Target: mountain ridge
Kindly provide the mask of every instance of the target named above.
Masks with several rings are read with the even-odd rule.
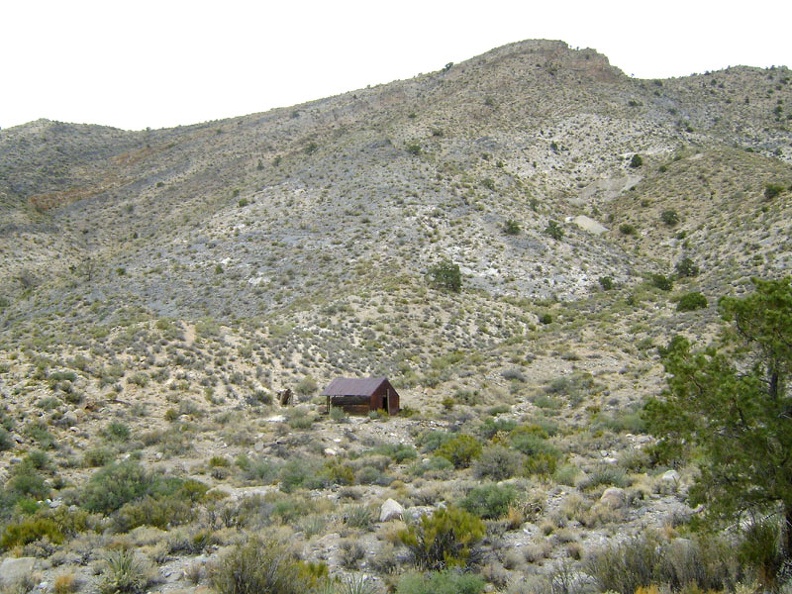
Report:
[[[389,524],[354,527],[348,519],[391,497],[418,513],[461,501],[476,488],[513,488],[519,496],[508,520],[490,520],[481,573],[499,591],[517,592],[528,576],[585,574],[581,558],[594,548],[654,530],[668,538],[696,512],[683,504],[694,466],[668,471],[651,460],[640,410],[645,399],[664,390],[665,373],[657,351],[677,333],[705,345],[721,330],[717,299],[751,291],[751,277],[785,278],[792,268],[792,87],[789,69],[738,68],[664,81],[629,78],[594,50],[573,50],[561,41],[524,41],[416,77],[261,113],[178,128],[129,132],[104,127],[40,121],[0,131],[0,476],[5,485],[40,450],[52,458],[34,469],[48,475],[42,498],[80,507],[88,483],[119,461],[212,488],[210,498],[187,505],[203,515],[155,533],[127,530],[137,508],[100,515],[97,531],[58,543],[27,543],[14,550],[46,559],[56,550],[52,565],[94,583],[100,553],[116,546],[150,548],[163,578],[162,591],[200,592],[207,573],[192,554],[204,533],[218,541],[202,549],[203,563],[263,526],[275,526],[276,507],[303,506],[276,522],[302,559],[326,565],[339,580],[358,575],[392,585],[402,559]],[[335,377],[386,376],[401,395],[401,417],[353,419],[325,413],[318,389]],[[504,480],[441,461],[425,444],[439,435],[467,437],[525,467]],[[459,291],[435,281],[438,265],[459,267]],[[287,387],[296,392],[296,406],[280,408],[274,395]],[[17,518],[1,497],[0,522]],[[602,501],[607,487],[617,487],[615,507]],[[366,544],[357,559],[349,539]],[[395,461],[397,449],[417,457]],[[157,494],[133,505],[154,506]]]

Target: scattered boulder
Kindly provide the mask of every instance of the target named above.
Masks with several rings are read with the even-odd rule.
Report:
[[[680,479],[679,473],[675,470],[672,469],[665,472],[662,476],[662,481],[677,484]]]
[[[584,215],[580,215],[576,217],[571,221],[581,229],[589,232],[595,235],[600,235],[607,232],[607,228],[595,220]]]
[[[616,487],[608,487],[603,493],[600,499],[600,503],[613,509],[618,509],[622,508],[626,505],[627,499],[624,489]]]
[[[394,500],[389,498],[382,504],[381,508],[379,521],[384,522],[394,520],[399,520],[403,518],[404,509],[403,506]]]
[[[0,585],[8,585],[13,584],[31,576],[32,575],[36,559],[32,557],[22,557],[18,558],[5,558],[0,565]]]

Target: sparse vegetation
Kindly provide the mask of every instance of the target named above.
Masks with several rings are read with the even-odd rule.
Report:
[[[550,220],[547,226],[543,232],[555,240],[559,241],[563,238],[564,234],[564,230],[557,221]]]
[[[785,409],[758,398],[775,376],[763,353],[784,361],[772,342],[737,341],[742,332],[771,327],[786,337],[786,313],[769,324],[740,321],[731,299],[752,299],[751,278],[777,283],[791,269],[788,107],[792,101],[789,69],[742,68],[656,82],[623,76],[595,52],[543,41],[518,43],[449,69],[281,110],[194,126],[137,132],[42,121],[0,132],[0,546],[5,557],[36,558],[35,572],[20,582],[19,591],[265,591],[269,577],[285,579],[308,594],[381,594],[386,591],[593,593],[606,587],[634,593],[788,591],[785,496],[766,487],[784,484]],[[388,377],[401,396],[399,415],[327,406],[319,391],[337,377]],[[691,403],[671,417],[688,425],[663,432],[652,418],[649,397]],[[703,346],[718,330],[717,312],[732,318],[722,340]],[[676,333],[688,337],[689,349],[670,342]],[[783,293],[767,309],[786,312]],[[694,393],[717,404],[695,406]],[[275,397],[287,387],[295,393],[291,400]],[[681,380],[689,370],[698,391]]]

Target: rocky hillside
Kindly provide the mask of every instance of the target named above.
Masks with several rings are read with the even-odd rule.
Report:
[[[655,350],[677,331],[706,340],[717,324],[717,297],[745,291],[752,276],[780,277],[792,268],[792,72],[743,67],[669,80],[630,79],[593,50],[573,50],[561,42],[526,40],[421,76],[288,108],[187,127],[136,132],[42,121],[0,131],[0,385],[10,446],[0,453],[7,469],[38,448],[50,452],[52,497],[74,498],[93,468],[80,453],[105,448],[109,461],[131,452],[153,467],[236,489],[254,482],[241,465],[232,472],[219,462],[249,455],[285,461],[297,451],[310,458],[323,451],[288,433],[301,423],[293,417],[269,424],[272,393],[291,386],[313,422],[327,424],[316,441],[353,460],[364,445],[394,442],[420,448],[418,438],[430,425],[457,430],[495,415],[519,422],[551,419],[559,457],[583,474],[635,448],[636,406],[663,385]],[[355,423],[365,439],[319,415],[313,393],[335,375],[387,374],[413,417],[392,422],[392,434]],[[444,261],[460,267],[461,291],[445,291],[431,283],[431,269]],[[404,467],[394,474],[415,504],[449,493],[418,494]],[[676,311],[680,297],[699,291],[710,305],[689,313]],[[464,493],[465,474],[439,473],[438,482]],[[106,435],[112,418],[132,434],[119,445]],[[642,493],[660,492],[658,479],[635,479]],[[225,424],[242,410],[246,419],[235,436]],[[658,510],[638,507],[618,521],[632,521]],[[541,558],[563,558],[563,547],[552,545]],[[544,503],[557,512],[563,488]],[[305,535],[305,548],[322,548]],[[45,448],[40,430],[53,437]]]

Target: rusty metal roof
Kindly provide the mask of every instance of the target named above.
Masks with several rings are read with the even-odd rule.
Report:
[[[326,396],[370,396],[385,382],[389,383],[387,378],[383,377],[355,378],[347,378],[339,377],[332,380],[329,385],[325,388],[321,395]]]

